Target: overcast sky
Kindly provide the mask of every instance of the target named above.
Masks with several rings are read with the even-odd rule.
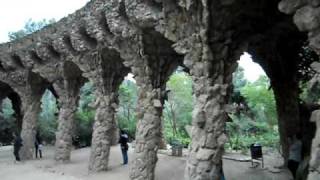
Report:
[[[16,31],[22,29],[24,25],[30,18],[35,21],[39,21],[43,19],[50,19],[54,18],[54,19],[58,20],[80,8],[84,6],[89,0],[0,0],[0,42],[4,42],[8,41],[8,32]]]
[[[23,28],[25,23],[30,19],[35,21],[39,21],[43,19],[54,19],[58,20],[64,17],[82,7],[90,0],[0,0],[0,42],[8,42],[8,33],[11,32],[17,31]],[[248,80],[253,81],[257,79],[260,75],[264,73],[260,66],[252,62],[250,54],[245,53],[241,58],[239,63],[245,70],[245,76]]]

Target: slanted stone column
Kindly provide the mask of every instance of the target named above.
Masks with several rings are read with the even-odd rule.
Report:
[[[166,82],[171,74],[177,67],[177,63],[178,57],[161,57],[161,55],[154,54],[154,56],[150,55],[146,55],[142,53],[139,57],[136,58],[132,67],[136,82],[138,86],[138,100],[136,112],[137,123],[134,160],[132,162],[130,172],[130,178],[133,180],[155,180],[155,169],[158,158],[157,157],[157,152],[161,145],[162,133],[162,115],[165,97]],[[140,42],[142,47],[147,45]]]
[[[58,128],[56,133],[55,152],[55,161],[61,163],[69,162],[70,161],[72,146],[72,138],[74,126],[74,117],[77,110],[79,98],[79,93],[80,89],[84,83],[84,79],[81,75],[81,72],[76,65],[70,62],[66,62],[63,66],[62,71],[64,79],[59,80],[53,84],[54,88],[57,93],[59,98],[58,101],[60,107],[58,121]]]
[[[37,124],[38,116],[41,110],[41,100],[42,94],[37,94],[39,95],[32,95],[23,97],[22,101],[24,109],[24,115],[23,119],[21,135],[23,142],[23,146],[21,150],[21,158],[25,160],[32,159],[33,157],[35,137],[37,128]]]
[[[228,117],[226,112],[232,79],[232,74],[235,70],[237,66],[235,57],[240,57],[239,48],[231,39],[233,31],[228,29],[228,24],[221,24],[217,21],[211,20],[209,29],[209,13],[212,12],[208,8],[209,3],[216,8],[211,16],[216,17],[221,16],[227,19],[228,17],[224,17],[223,8],[219,1],[202,1],[202,6],[196,6],[200,9],[196,9],[199,17],[203,18],[199,25],[200,29],[174,46],[176,51],[185,54],[184,63],[190,70],[190,74],[193,80],[194,107],[191,134],[191,143],[189,146],[189,152],[185,172],[185,180],[219,180],[221,175],[220,171],[222,167],[222,157],[224,150],[224,145],[228,139],[224,133],[225,123]],[[219,33],[219,39],[217,36]]]
[[[41,98],[46,87],[46,85],[41,77],[31,72],[28,72],[27,75],[28,80],[27,81],[27,85],[23,91],[20,91],[20,94],[22,94],[22,105],[24,114],[23,119],[22,126],[21,137],[23,141],[23,145],[20,152],[21,154],[21,158],[24,160],[32,159],[33,157],[35,137],[37,128],[37,124],[38,116],[40,112],[41,108]]]
[[[97,98],[96,103],[97,111],[96,109],[95,121],[93,130],[90,161],[89,164],[89,172],[95,172],[104,171],[108,169],[108,163],[110,151],[110,147],[112,146],[112,142],[114,138],[116,122],[115,117],[118,99],[117,92],[111,92],[107,94],[102,94],[101,90],[97,90],[96,95]]]
[[[161,100],[161,88],[154,88],[151,83],[151,78],[147,76],[137,76],[137,83],[139,87],[137,110],[136,116],[138,120],[137,125],[136,137],[135,154],[134,160],[131,166],[131,170],[130,177],[133,180],[143,179],[150,180],[154,180],[154,172],[157,160],[157,152],[161,138],[161,120],[163,104]],[[147,81],[143,81],[144,78]]]
[[[224,133],[225,124],[227,117],[224,107],[227,102],[227,91],[230,81],[227,81],[223,69],[223,57],[216,57],[213,59],[205,59],[201,62],[197,62],[191,69],[192,73],[195,100],[195,104],[193,112],[193,118],[191,135],[192,139],[189,149],[189,156],[187,162],[185,177],[186,180],[218,180],[220,177],[220,171],[224,146],[227,139]],[[210,69],[214,69],[215,70],[210,72]]]
[[[56,134],[55,151],[55,160],[62,163],[70,161],[71,152],[72,148],[72,135],[74,127],[74,117],[77,110],[78,103],[79,97],[79,91],[82,84],[83,83],[70,85],[72,82],[65,80],[60,85],[54,84],[55,89],[59,96],[58,102],[60,107],[58,121],[58,126]]]
[[[122,65],[122,61],[117,52],[111,51],[106,50],[102,52],[97,54],[90,60],[92,63],[91,65],[95,67],[96,71],[90,73],[89,78],[94,84],[96,91],[96,100],[95,105],[96,109],[95,120],[93,131],[92,139],[90,160],[89,165],[89,171],[92,172],[106,171],[108,168],[108,163],[110,151],[110,148],[115,142],[118,137],[114,137],[119,134],[115,117],[118,104],[118,89],[126,74],[128,74],[128,69]]]
[[[309,46],[320,56],[320,45],[319,41],[320,37],[320,21],[318,20],[320,12],[320,0],[311,0],[307,1],[297,0],[282,0],[279,4],[279,10],[284,13],[288,14],[293,15],[293,20],[296,25],[300,31],[308,33]],[[320,175],[320,132],[319,111],[315,111],[312,115],[311,120],[317,124],[317,129],[316,134],[313,140],[311,155],[310,165],[309,170],[308,180],[314,180],[319,179]],[[314,69],[319,72],[318,64]]]
[[[157,152],[161,138],[161,119],[162,113],[163,103],[160,98],[161,96],[161,88],[154,88],[151,83],[150,77],[146,76],[140,76],[136,78],[141,80],[136,82],[139,87],[139,91],[137,109],[137,117],[138,121],[137,126],[136,136],[135,155],[133,163],[131,166],[130,178],[133,180],[143,179],[148,180],[153,180],[155,175],[154,173],[157,160]],[[150,79],[145,81],[144,80],[144,85],[142,79]]]
[[[315,180],[319,179],[320,175],[320,110],[317,110],[312,113],[311,120],[312,122],[316,123],[317,127],[317,129],[315,137],[313,140],[312,147],[311,159],[309,165],[309,171],[308,180]]]

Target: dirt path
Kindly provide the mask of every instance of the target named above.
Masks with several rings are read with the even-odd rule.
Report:
[[[90,151],[90,149],[88,148],[72,151],[72,159],[71,163],[64,165],[56,165],[53,160],[53,147],[46,147],[44,151],[44,158],[41,160],[34,160],[16,164],[13,162],[12,147],[0,147],[0,179],[3,180],[109,180],[129,180],[129,165],[125,166],[121,165],[122,158],[118,147],[116,146],[111,148],[110,166],[110,170],[107,172],[89,175],[87,169]],[[250,162],[241,162],[229,160],[224,160],[224,169],[227,180],[289,180],[287,172],[275,173],[270,173],[268,170],[259,168],[250,168]],[[156,180],[184,180],[183,175],[185,163],[185,158],[172,157],[170,156],[159,154],[159,161],[156,170]],[[266,166],[272,166],[273,159],[267,158]],[[132,157],[132,149],[129,153],[129,157]]]

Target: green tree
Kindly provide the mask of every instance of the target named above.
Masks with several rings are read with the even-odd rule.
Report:
[[[191,141],[185,128],[187,125],[191,125],[192,119],[193,102],[192,89],[192,81],[191,77],[187,74],[183,72],[177,71],[172,75],[167,83],[168,95],[168,99],[165,104],[164,113],[164,118],[165,136],[168,142],[177,139],[181,141],[185,144],[187,144]]]
[[[237,107],[240,107],[238,111],[234,114],[230,114],[232,122],[227,123],[227,132],[229,136],[229,142],[226,146],[236,150],[246,150],[250,144],[258,142],[264,146],[267,146],[279,148],[279,138],[277,122],[276,110],[276,106],[273,92],[270,87],[270,82],[266,76],[260,76],[260,78],[254,82],[248,82],[244,79],[242,70],[238,70],[234,75],[234,93],[237,93],[238,98],[235,99],[239,101],[233,101]]]
[[[133,82],[129,80],[124,80],[124,82],[120,85],[119,90],[119,106],[118,110],[117,115],[118,122],[121,129],[126,129],[131,137],[135,137],[136,126],[136,122],[135,111],[137,104],[137,85]]]
[[[91,106],[95,101],[96,98],[94,92],[95,92],[95,88],[91,82],[89,82],[84,84],[84,85],[80,90],[80,97],[78,110],[77,110],[75,118],[75,123],[74,136],[77,136],[81,147],[83,147],[91,145],[91,140],[92,136],[93,128],[95,113],[95,109]]]
[[[10,144],[12,140],[12,134],[15,130],[17,127],[16,128],[15,118],[13,117],[14,113],[14,111],[12,107],[12,101],[7,98],[2,101],[2,108],[0,111],[0,144]]]
[[[8,34],[10,42],[11,41],[16,40],[33,33],[45,27],[46,26],[55,22],[55,19],[52,19],[48,20],[44,19],[40,21],[37,22],[32,20],[33,19],[29,19],[25,24],[23,28],[23,29],[20,30],[15,32],[9,32]]]
[[[46,90],[41,100],[41,108],[42,110],[39,115],[38,124],[38,130],[39,130],[44,141],[45,141],[52,144],[55,139],[55,134],[57,127],[57,116],[58,110],[55,96],[48,90]]]
[[[267,122],[269,126],[273,126],[277,125],[277,120],[276,107],[274,95],[272,89],[270,88],[270,84],[268,78],[265,76],[260,76],[260,78],[256,81],[252,83],[248,83],[245,87],[242,88],[241,93],[246,99],[248,103],[250,109],[254,111],[255,117],[255,119],[260,121],[263,122]]]

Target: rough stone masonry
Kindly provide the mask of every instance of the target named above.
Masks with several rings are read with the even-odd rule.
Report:
[[[40,100],[44,90],[49,88],[58,95],[60,106],[55,161],[64,163],[72,160],[71,151],[72,129],[74,125],[74,115],[79,97],[79,89],[85,81],[91,81],[96,87],[97,102],[95,104],[97,111],[95,119],[89,168],[91,172],[107,170],[109,153],[116,129],[115,113],[117,106],[117,90],[125,75],[130,72],[134,74],[139,88],[139,94],[137,114],[138,121],[137,126],[135,157],[131,165],[130,176],[131,180],[155,180],[154,172],[157,160],[157,152],[161,139],[161,121],[166,81],[178,66],[184,66],[192,77],[195,102],[192,126],[192,142],[189,148],[189,154],[186,167],[185,180],[219,180],[223,147],[226,140],[224,129],[228,106],[228,99],[231,91],[232,73],[237,67],[236,61],[244,51],[251,50],[259,57],[263,51],[272,52],[276,46],[259,46],[266,43],[265,39],[272,39],[282,43],[279,32],[297,30],[291,26],[294,22],[299,29],[308,33],[310,46],[320,54],[319,27],[320,0],[314,0],[239,0],[95,0],[91,0],[85,7],[47,27],[23,38],[0,45],[0,68],[1,98],[9,95],[3,89],[7,87],[21,99],[22,130],[21,135],[24,141],[22,155],[23,159],[32,159],[33,154],[32,150],[37,123],[36,119],[40,109]],[[314,141],[309,179],[319,178],[319,137],[317,134]],[[278,76],[272,76],[277,70],[277,66],[269,66],[270,59],[265,59],[260,61],[269,72],[269,76],[272,82],[277,82]],[[286,138],[286,123],[282,123],[280,133],[281,137]],[[266,49],[250,48],[253,44]],[[286,118],[279,118],[279,122],[286,122]],[[295,16],[293,20],[283,13]],[[20,101],[14,101],[17,108]],[[284,71],[291,66],[283,66]]]

